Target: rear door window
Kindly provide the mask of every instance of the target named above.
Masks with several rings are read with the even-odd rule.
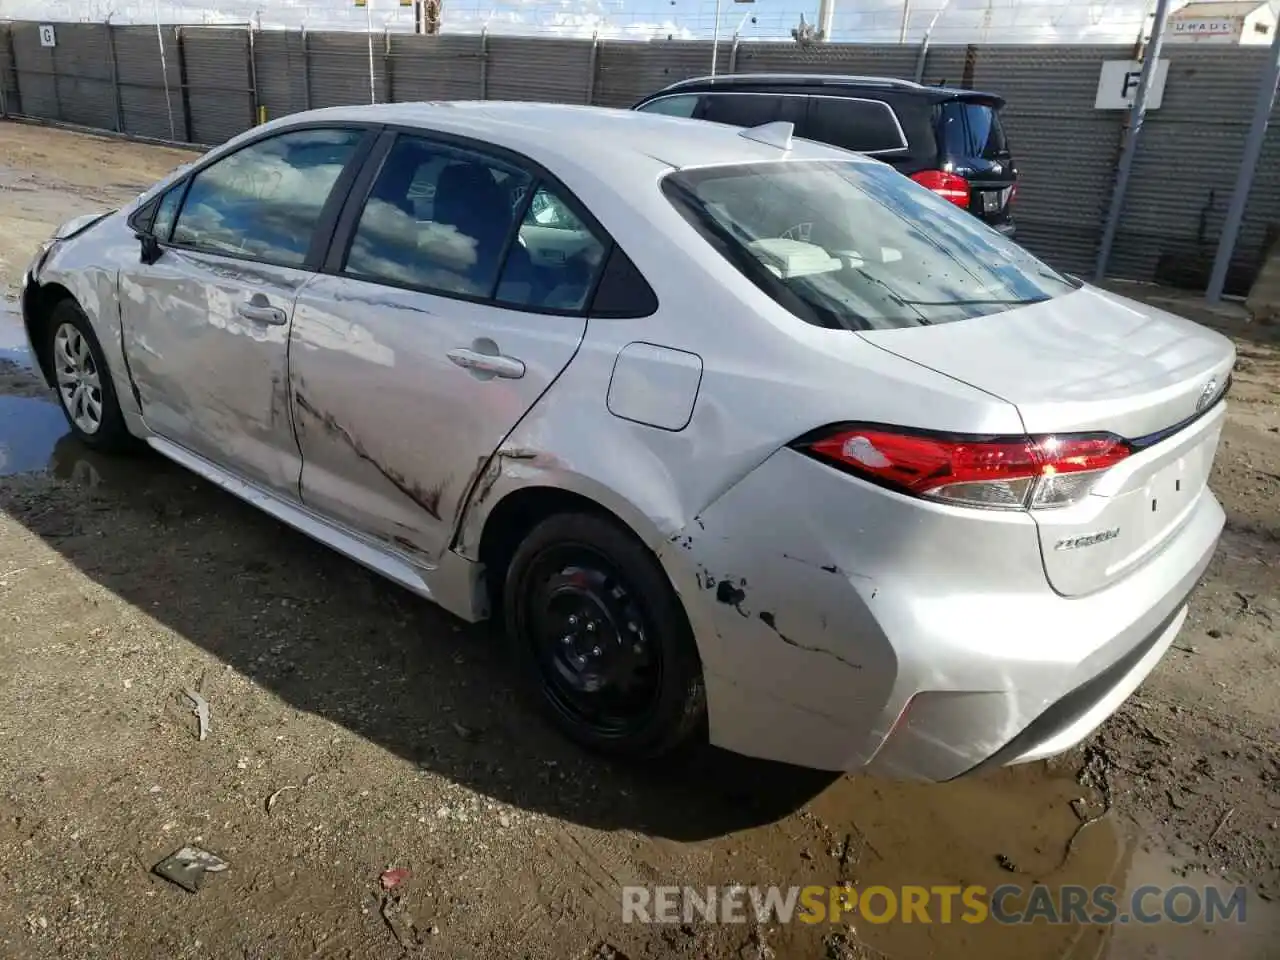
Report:
[[[1009,155],[1008,146],[997,108],[988,104],[959,101],[950,101],[940,104],[936,109],[935,130],[941,152],[945,156],[993,160]]]
[[[803,137],[857,152],[877,153],[903,149],[907,145],[901,128],[891,107],[880,101],[819,96],[809,97],[806,120],[801,128]]]
[[[495,295],[497,301],[506,305],[544,310],[577,312],[583,308],[605,254],[606,246],[556,193],[544,185],[539,187],[532,197],[514,243],[510,248]]]
[[[696,115],[699,119],[742,127],[753,127],[772,122],[787,121],[799,126],[804,117],[806,97],[801,96],[746,93],[704,94],[701,107]]]
[[[400,136],[392,147],[372,188],[354,234],[344,267],[346,274],[368,280],[478,298],[491,296],[507,246],[531,179],[527,173],[496,158],[412,136]]]

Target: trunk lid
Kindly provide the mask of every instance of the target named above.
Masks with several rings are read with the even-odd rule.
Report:
[[[929,327],[868,332],[860,335],[884,349],[1015,404],[1030,435],[1108,432],[1130,441],[1135,453],[1104,474],[1087,497],[1067,507],[1035,510],[1046,574],[1055,590],[1070,597],[1093,592],[1121,578],[1176,537],[1206,487],[1225,413],[1219,401],[1235,361],[1230,340],[1189,320],[1087,286],[1062,297],[992,315]]]

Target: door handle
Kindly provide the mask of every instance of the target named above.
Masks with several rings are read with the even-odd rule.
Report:
[[[285,325],[287,321],[287,316],[284,310],[277,307],[249,302],[240,304],[237,308],[238,315],[250,321],[267,325]]]
[[[526,367],[521,360],[499,354],[488,354],[465,348],[448,351],[447,357],[455,364],[476,373],[487,374],[507,379],[519,379],[525,375]]]

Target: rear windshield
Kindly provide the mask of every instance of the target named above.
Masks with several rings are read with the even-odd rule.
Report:
[[[673,173],[662,180],[664,193],[707,239],[750,280],[800,318],[823,327],[858,330],[887,329],[958,321],[1050,299],[1076,289],[1075,284],[972,216],[882,163],[842,161],[787,161],[703,168]]]
[[[935,131],[941,153],[945,156],[961,158],[980,158],[992,160],[1008,155],[1008,147],[997,109],[990,105],[963,101],[949,101],[939,104],[935,109]]]

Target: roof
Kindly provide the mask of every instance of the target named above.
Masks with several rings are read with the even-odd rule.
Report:
[[[744,138],[742,129],[719,124],[609,108],[526,102],[482,101],[440,101],[332,107],[290,115],[273,122],[283,126],[320,119],[395,124],[472,137],[523,154],[553,169],[593,158],[592,169],[606,177],[612,169],[620,179],[635,169],[638,159],[677,167],[801,158],[850,160],[847,152],[798,139],[785,154],[779,148]]]
[[[1244,17],[1251,14],[1260,8],[1272,6],[1268,0],[1246,0],[1246,2],[1223,2],[1223,0],[1201,0],[1201,2],[1192,2],[1174,12],[1169,19],[1210,19]]]
[[[670,84],[659,92],[665,95],[685,89],[744,86],[804,86],[837,87],[921,95],[931,99],[974,98],[988,99],[1003,104],[1003,98],[986,92],[950,87],[925,85],[906,79],[876,76],[824,74],[757,73],[735,73],[690,78]]]

